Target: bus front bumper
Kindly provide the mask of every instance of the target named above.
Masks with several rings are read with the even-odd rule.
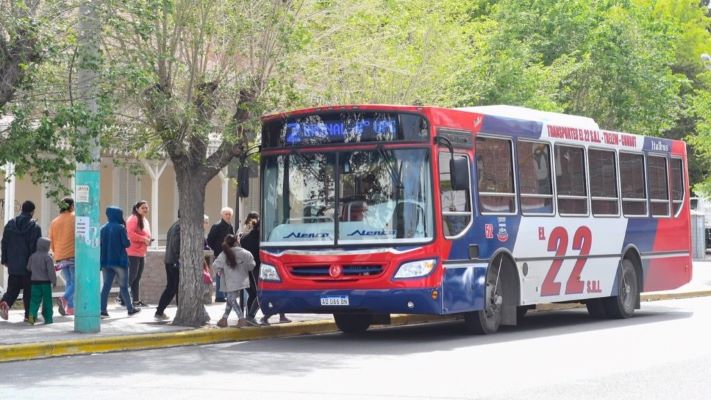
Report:
[[[367,313],[386,314],[393,313],[442,315],[441,288],[428,288],[426,289],[388,289],[346,290],[304,291],[283,291],[261,290],[259,294],[259,300],[262,311],[266,314],[287,313]]]

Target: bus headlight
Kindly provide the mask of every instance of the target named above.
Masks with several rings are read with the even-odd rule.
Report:
[[[437,264],[437,260],[433,259],[425,259],[416,261],[408,262],[401,265],[398,270],[393,279],[404,279],[420,277],[428,275],[435,268]]]
[[[281,281],[280,277],[275,267],[271,265],[262,263],[260,269],[260,279],[264,281],[277,281],[277,282]]]

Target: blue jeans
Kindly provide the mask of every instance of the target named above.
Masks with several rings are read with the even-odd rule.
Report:
[[[120,295],[129,312],[134,309],[128,289],[128,271],[126,267],[110,266],[101,267],[103,278],[103,287],[101,293],[101,313],[107,313],[108,296],[115,276],[119,284],[120,291]]]
[[[63,296],[66,301],[69,308],[74,308],[74,304],[73,299],[75,287],[75,267],[74,263],[66,265],[61,271],[62,276],[65,282],[65,291]]]

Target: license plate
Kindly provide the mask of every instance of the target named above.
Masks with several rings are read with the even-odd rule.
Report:
[[[335,296],[321,297],[320,302],[321,306],[349,306],[349,297],[344,295],[345,296]]]

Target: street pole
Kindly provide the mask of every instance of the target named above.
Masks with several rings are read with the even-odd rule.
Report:
[[[92,139],[91,148],[92,163],[86,164],[78,164],[75,177],[75,213],[76,217],[75,234],[75,259],[76,263],[75,290],[75,308],[74,331],[81,333],[95,333],[100,331],[100,290],[99,285],[100,261],[99,232],[100,184],[100,151],[98,139]],[[80,5],[78,54],[79,58],[77,91],[85,103],[88,111],[93,115],[97,114],[96,88],[98,75],[96,71],[99,59],[98,47],[100,30],[96,0],[86,0]]]

